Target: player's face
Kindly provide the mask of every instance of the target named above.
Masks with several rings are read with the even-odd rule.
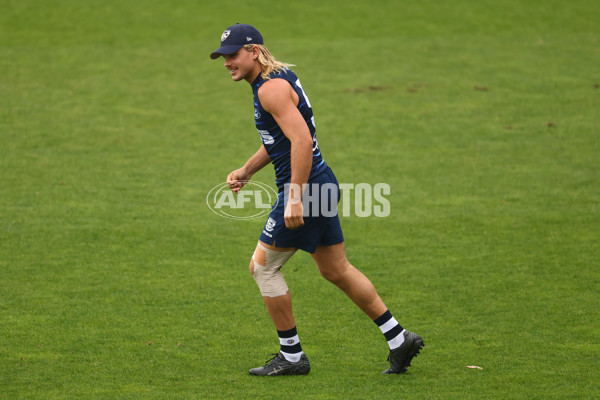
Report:
[[[223,55],[225,60],[224,65],[229,71],[230,75],[234,81],[238,81],[245,79],[250,82],[253,80],[253,74],[255,73],[256,67],[255,58],[252,52],[243,48],[230,55]]]

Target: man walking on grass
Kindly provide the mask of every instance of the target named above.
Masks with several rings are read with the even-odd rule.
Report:
[[[399,374],[405,372],[424,345],[422,337],[400,326],[379,296],[369,279],[348,262],[346,257],[343,236],[337,213],[321,212],[336,208],[339,195],[337,179],[322,157],[317,140],[313,114],[310,102],[296,75],[288,68],[292,65],[278,62],[263,44],[263,39],[257,28],[244,24],[236,24],[227,28],[221,36],[221,46],[210,55],[212,59],[223,57],[225,66],[234,81],[246,80],[253,89],[255,122],[262,141],[261,147],[241,167],[227,175],[228,187],[237,194],[255,173],[270,163],[274,164],[277,185],[279,189],[278,199],[263,228],[256,248],[251,258],[249,269],[259,288],[265,304],[279,336],[280,350],[267,364],[249,371],[253,375],[304,375],[310,372],[310,363],[300,344],[292,309],[291,295],[280,269],[299,248],[311,254],[322,276],[340,288],[380,329],[387,341],[390,351],[390,366],[383,374]],[[319,203],[321,207],[303,207],[303,196]],[[320,190],[324,187],[337,190]]]

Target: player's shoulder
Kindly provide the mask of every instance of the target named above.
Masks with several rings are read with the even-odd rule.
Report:
[[[279,93],[284,93],[288,92],[293,89],[290,84],[290,80],[282,76],[273,76],[262,84],[258,91],[258,95],[262,98],[266,95],[276,95]]]
[[[278,79],[287,81],[293,83],[298,79],[295,73],[290,69],[286,66],[281,69],[274,71],[269,74],[269,78],[267,82],[269,81]]]
[[[264,83],[263,84],[259,90],[259,92],[262,91],[267,90],[271,90],[274,88],[282,88],[289,87],[290,85],[288,80],[283,78],[277,77],[268,80]]]

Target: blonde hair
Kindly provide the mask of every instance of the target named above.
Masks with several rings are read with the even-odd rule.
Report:
[[[262,68],[262,72],[261,75],[263,79],[270,79],[269,75],[273,72],[280,72],[284,71],[288,67],[295,66],[294,64],[290,64],[281,62],[276,60],[275,58],[265,46],[261,44],[248,44],[244,46],[244,50],[251,51],[254,46],[258,47],[259,51],[258,61]]]

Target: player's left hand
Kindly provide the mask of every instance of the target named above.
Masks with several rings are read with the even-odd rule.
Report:
[[[303,205],[301,201],[295,202],[288,201],[284,214],[284,218],[285,224],[288,229],[294,229],[298,228],[304,224],[303,215]]]

